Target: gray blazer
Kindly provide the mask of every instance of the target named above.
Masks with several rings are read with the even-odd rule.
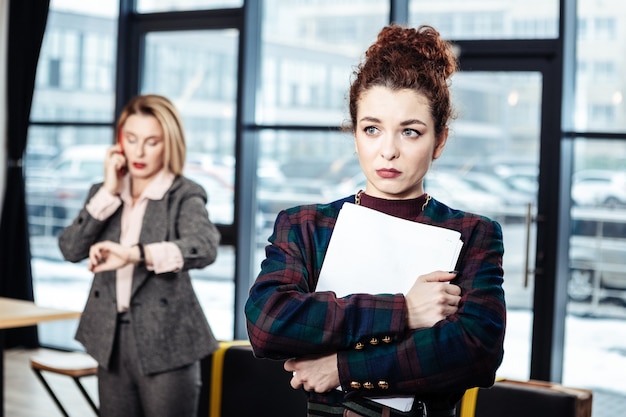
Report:
[[[150,200],[146,209],[139,240],[143,244],[165,241],[173,242],[179,247],[184,259],[182,271],[159,274],[149,271],[142,265],[135,265],[129,311],[144,374],[151,374],[175,369],[201,359],[215,350],[218,345],[194,291],[187,271],[192,268],[204,268],[216,259],[220,236],[218,230],[209,220],[206,208],[207,198],[206,192],[197,184],[183,177],[177,177],[161,201]],[[95,274],[87,301],[79,323],[76,338],[104,369],[108,369],[113,348],[117,322],[115,270]],[[91,216],[84,206],[71,225],[64,229],[59,236],[59,246],[65,259],[72,262],[77,262],[87,258],[90,246],[96,242],[107,240],[119,242],[120,236],[122,206],[106,221],[100,221]],[[94,195],[102,184],[95,184],[89,191],[87,202]]]

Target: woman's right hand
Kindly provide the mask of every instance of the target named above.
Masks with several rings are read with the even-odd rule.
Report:
[[[88,268],[91,272],[96,273],[106,271],[116,270],[129,264],[139,262],[140,254],[139,249],[135,246],[128,247],[112,241],[102,241],[92,245],[89,251]]]
[[[121,192],[122,184],[122,180],[125,174],[125,169],[127,161],[120,145],[116,144],[108,149],[106,154],[104,168],[105,169],[104,176],[104,188],[113,195],[117,195]]]
[[[458,309],[458,305],[461,298],[461,288],[448,282],[455,278],[458,273],[454,272],[437,271],[418,277],[405,296],[408,314],[408,327],[412,330],[431,327],[436,323],[455,313]]]

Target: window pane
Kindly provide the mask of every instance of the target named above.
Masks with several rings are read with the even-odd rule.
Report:
[[[35,299],[39,305],[78,310],[82,310],[91,285],[92,273],[88,271],[86,261],[74,264],[65,261],[58,248],[57,237],[60,230],[71,222],[83,205],[91,184],[103,180],[105,150],[110,145],[113,133],[110,128],[60,127],[50,127],[30,126],[25,161],[25,187],[32,260],[31,261]],[[68,320],[39,325],[39,337],[42,344],[71,349],[83,349],[74,339],[77,320]]]
[[[111,142],[113,133],[110,128],[58,127],[48,127],[30,126],[25,165],[26,200],[29,217],[29,230],[33,239],[39,236],[55,237],[60,230],[71,222],[82,206],[91,184],[103,180],[105,151]]]
[[[197,10],[202,10],[243,7],[243,0],[137,0],[136,10],[141,13],[166,12],[174,11]]]
[[[275,218],[280,210],[300,204],[329,202],[341,197],[349,195],[363,187],[359,166],[354,150],[354,144],[351,135],[336,132],[264,131],[260,135],[260,157],[257,186],[258,221],[257,228],[260,257],[264,245],[271,232]]]
[[[445,38],[457,40],[468,39],[525,39],[558,38],[559,6],[559,0],[533,0],[521,2],[517,0],[505,0],[474,2],[469,2],[465,0],[441,0],[437,1],[423,0],[410,0],[410,8],[409,23],[413,26],[424,24],[430,24],[437,28]]]
[[[455,75],[451,85],[455,110],[459,117],[452,124],[446,148],[441,158],[435,161],[426,179],[425,188],[435,198],[455,208],[488,216],[501,224],[504,238],[505,255],[503,261],[508,322],[505,340],[505,356],[497,375],[526,380],[530,374],[530,351],[532,332],[534,277],[532,269],[534,263],[536,224],[532,220],[536,207],[540,133],[542,80],[541,74],[532,72],[461,72]]]
[[[290,0],[266,0],[264,4],[262,43],[262,62],[260,92],[258,97],[256,121],[260,124],[317,125],[339,126],[345,118],[347,109],[345,99],[349,86],[351,71],[363,52],[375,39],[377,32],[389,21],[389,2],[384,0],[361,0],[350,2],[331,0],[311,0],[294,2]]]
[[[162,32],[147,34],[145,45],[145,62],[141,85],[141,92],[162,94],[171,99],[177,107],[183,118],[187,147],[186,175],[200,183],[209,194],[209,215],[215,223],[232,224],[234,216],[234,171],[237,62],[238,50],[238,32],[234,30],[214,30],[208,31]]]
[[[216,224],[232,224],[234,220],[235,127],[237,84],[238,30],[221,30],[153,32],[146,34],[144,64],[140,82],[141,94],[154,93],[166,96],[174,102],[183,119],[187,147],[186,176],[200,184],[207,192],[209,217]],[[190,271],[194,288],[215,335],[219,340],[232,340],[234,333],[235,247],[220,245],[216,262],[203,269]]]
[[[30,121],[112,122],[114,110],[115,68],[117,33],[117,2],[72,2],[52,0],[45,33],[39,59]]]
[[[574,141],[574,171],[571,191],[572,201],[569,256],[570,278],[568,289],[569,298],[565,346],[564,383],[575,386],[594,388],[594,415],[610,414],[621,404],[626,404],[626,380],[623,376],[623,371],[626,367],[626,340],[623,336],[626,330],[626,141],[610,140],[589,140],[581,138]]]
[[[626,40],[617,29],[626,27],[626,3],[619,0],[598,1],[590,0],[578,0],[578,27],[576,51],[577,55],[576,86],[576,106],[574,118],[575,129],[579,131],[626,131],[626,116],[625,89],[623,75],[623,69],[626,64],[626,57],[621,53],[614,53],[626,48]]]
[[[234,246],[220,245],[218,249],[218,257],[214,263],[202,269],[193,269],[189,271],[194,289],[213,332],[218,340],[233,340],[234,334],[234,318],[235,304],[234,300],[235,288],[234,278],[235,272],[235,250]]]

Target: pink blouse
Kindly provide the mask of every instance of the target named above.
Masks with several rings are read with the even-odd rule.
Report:
[[[102,186],[86,205],[87,212],[95,218],[102,221],[110,217],[123,203],[123,208],[121,220],[121,226],[120,245],[130,247],[138,243],[144,214],[149,200],[161,200],[171,186],[175,177],[170,171],[162,170],[150,183],[139,197],[133,206],[130,183],[130,176],[126,175],[124,179],[121,193],[119,197],[111,194]],[[176,244],[169,242],[157,242],[144,245],[150,252],[153,264],[148,268],[156,273],[175,272],[181,269],[184,263],[181,251]],[[120,312],[128,310],[130,302],[134,264],[129,264],[116,271],[116,286],[117,308]]]

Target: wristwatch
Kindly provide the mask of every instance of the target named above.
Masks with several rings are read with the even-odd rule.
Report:
[[[144,247],[142,243],[137,243],[136,246],[138,247],[139,251],[139,258],[137,263],[140,264],[145,262],[145,254]]]

